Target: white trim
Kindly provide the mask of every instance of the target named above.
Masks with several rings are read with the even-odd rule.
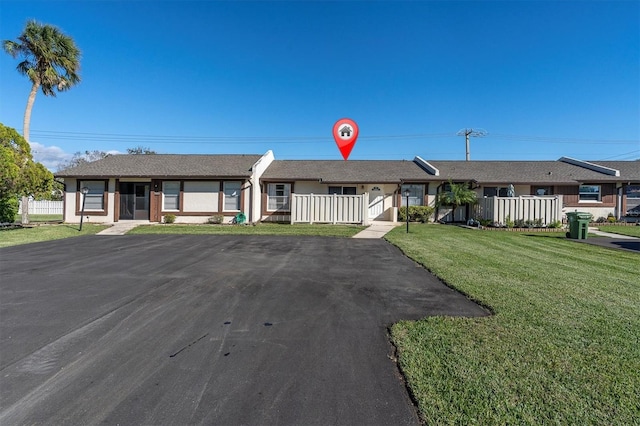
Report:
[[[620,175],[620,171],[615,169],[610,168],[596,164],[568,157],[560,157],[559,161],[581,167],[607,175],[619,177]]]
[[[414,162],[417,164],[427,171],[429,173],[433,175],[438,176],[440,175],[439,169],[438,169],[420,157],[415,155]]]

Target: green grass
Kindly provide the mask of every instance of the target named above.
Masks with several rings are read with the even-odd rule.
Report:
[[[29,223],[45,222],[60,221],[60,223],[63,219],[63,215],[62,214],[56,215],[49,215],[41,214],[43,215],[30,214],[29,217]],[[15,222],[20,223],[21,221],[21,215],[16,215],[15,220]]]
[[[73,225],[62,224],[58,225],[45,225],[29,228],[4,229],[0,230],[0,248],[17,245],[68,238],[83,235],[89,235],[94,234],[108,227],[107,226],[92,224],[84,224],[82,232],[78,231],[79,225],[75,224]]]
[[[611,225],[603,225],[598,227],[598,229],[604,232],[607,232],[619,234],[631,236],[640,237],[640,226]]]
[[[416,322],[405,321],[394,325],[391,330],[392,338],[398,349],[398,360],[425,424],[590,424],[625,425],[640,424],[640,289],[638,274],[640,255],[622,251],[615,251],[542,234],[478,231],[438,225],[413,225],[409,234],[398,228],[387,234],[387,239],[448,283],[494,311],[494,316],[483,318],[430,317]]]
[[[129,235],[134,234],[186,234],[221,235],[276,235],[299,236],[317,236],[350,237],[367,227],[357,225],[303,224],[285,224],[263,223],[255,226],[251,225],[190,225],[178,224],[146,225],[137,227],[128,232]]]

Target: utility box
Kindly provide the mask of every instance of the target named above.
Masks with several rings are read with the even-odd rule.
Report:
[[[569,232],[566,233],[567,238],[576,239],[587,239],[588,231],[588,226],[593,216],[589,213],[581,212],[568,212],[567,216],[569,227]]]

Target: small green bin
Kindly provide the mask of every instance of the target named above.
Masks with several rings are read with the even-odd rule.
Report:
[[[567,232],[567,237],[573,239],[587,239],[589,222],[591,221],[592,217],[591,213],[581,212],[568,212],[567,216],[569,227],[569,232]]]

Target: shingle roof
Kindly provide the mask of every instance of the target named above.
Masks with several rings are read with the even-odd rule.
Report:
[[[561,161],[431,161],[427,161],[432,165],[440,170],[440,180],[473,180],[481,183],[546,184],[575,184],[579,182],[613,182],[627,180],[640,180],[639,171],[633,172],[633,162],[594,162],[598,164],[620,170],[620,177],[612,176]]]
[[[401,160],[274,160],[261,177],[266,181],[285,180],[308,180],[329,183],[388,183],[442,181],[452,180],[459,181],[476,181],[480,183],[547,184],[575,184],[579,182],[595,183],[604,182],[640,182],[640,161],[593,161],[589,162],[621,171],[619,178],[562,161],[426,161],[440,171],[439,177],[429,173],[413,161]],[[134,177],[157,178],[171,177],[192,178],[247,177],[251,176],[251,168],[262,156],[258,154],[248,155],[197,155],[150,154],[146,155],[112,155],[100,160],[57,172],[56,177],[102,178],[113,177]]]
[[[252,173],[250,168],[263,156],[259,155],[185,155],[163,154],[146,154],[144,155],[112,155],[100,160],[84,164],[58,172],[57,177],[143,177],[147,178],[174,177],[205,177],[209,178],[222,177],[249,177]]]
[[[619,181],[623,181],[640,182],[640,160],[636,160],[634,161],[590,161],[590,162],[607,167],[621,171],[620,172],[620,176]]]
[[[429,179],[429,175],[419,166],[412,161],[400,160],[351,160],[347,161],[339,160],[274,160],[263,175],[261,179],[270,181],[281,180],[296,180],[319,181],[327,183],[399,183],[405,181],[425,181]]]

